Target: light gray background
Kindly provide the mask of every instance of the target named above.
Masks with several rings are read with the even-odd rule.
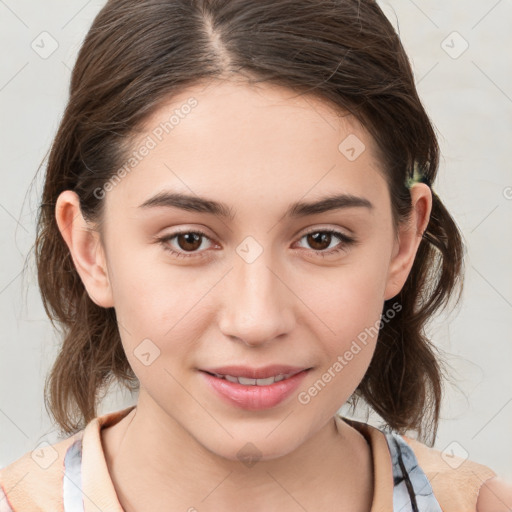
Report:
[[[438,181],[433,185],[460,225],[468,248],[466,286],[461,305],[449,318],[437,318],[430,331],[437,345],[450,352],[449,361],[455,369],[459,387],[448,387],[436,448],[451,451],[488,465],[506,478],[512,479],[512,335],[512,177],[510,147],[512,138],[511,0],[452,1],[438,0],[393,0],[379,3],[398,30],[413,65],[420,96],[437,129],[443,157]],[[43,406],[43,380],[57,352],[59,339],[42,309],[32,260],[24,278],[22,267],[35,235],[35,215],[41,188],[41,178],[28,188],[53,139],[66,102],[70,74],[80,43],[104,1],[28,1],[0,0],[0,40],[2,52],[0,71],[1,144],[0,233],[2,256],[0,268],[0,311],[3,328],[0,343],[0,467],[5,466],[43,441],[54,442],[58,439]],[[135,404],[135,397],[115,391],[103,404],[99,414]],[[59,47],[49,56],[39,54],[51,50],[51,37],[57,41]]]

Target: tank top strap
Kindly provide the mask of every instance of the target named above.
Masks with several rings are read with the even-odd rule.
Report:
[[[72,444],[67,449],[64,460],[63,493],[63,506],[64,512],[84,512],[84,507],[82,485],[82,440],[80,437]]]
[[[413,451],[419,464],[431,483],[436,498],[442,507],[443,512],[476,511],[478,497],[482,486],[487,480],[497,476],[491,468],[468,458],[455,455],[452,450],[446,449],[442,451],[426,445],[403,434],[402,439]]]
[[[393,484],[393,512],[442,512],[441,507],[435,496],[430,483],[425,473],[419,465],[413,450],[407,443],[402,436],[394,432],[384,432],[390,452],[392,462]]]

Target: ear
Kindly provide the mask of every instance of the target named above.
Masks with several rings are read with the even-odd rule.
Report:
[[[101,307],[113,307],[113,297],[107,271],[105,252],[101,242],[99,234],[84,218],[81,211],[78,195],[69,189],[59,195],[56,204],[55,214],[58,227],[68,247],[75,266],[91,300]]]
[[[430,217],[432,206],[432,194],[430,188],[425,183],[415,183],[410,190],[412,206],[411,215],[409,221],[401,225],[399,229],[398,239],[395,243],[392,256],[389,267],[388,274],[384,296],[385,301],[397,295],[401,290],[406,281],[414,262],[415,257],[424,232],[427,228]]]

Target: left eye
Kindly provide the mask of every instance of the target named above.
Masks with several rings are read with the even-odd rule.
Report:
[[[335,230],[317,230],[304,234],[301,238],[306,238],[308,243],[314,247],[314,252],[319,253],[322,257],[326,254],[333,254],[345,249],[351,244],[355,243],[355,239]],[[338,239],[341,243],[336,244],[333,248],[329,249],[330,243],[333,239],[333,237]],[[318,247],[323,245],[328,241],[327,247]]]
[[[177,257],[183,257],[202,256],[203,252],[199,251],[202,245],[202,239],[211,240],[206,234],[200,231],[184,231],[158,238],[158,242],[162,244],[165,250],[170,252]],[[324,229],[320,230],[311,231],[301,236],[299,240],[307,239],[307,243],[313,246],[313,252],[323,257],[323,256],[345,250],[350,245],[355,243],[355,239],[335,230]],[[334,237],[338,239],[339,243],[335,244],[334,248],[329,248]],[[176,239],[178,251],[171,243],[175,238]],[[327,247],[322,247],[327,242]]]
[[[182,231],[159,239],[159,242],[163,244],[164,248],[178,257],[187,257],[196,255],[194,254],[187,254],[185,252],[196,251],[202,246],[201,239],[204,238],[210,240],[205,233],[193,231]],[[174,249],[170,243],[175,238],[178,243],[178,251]]]

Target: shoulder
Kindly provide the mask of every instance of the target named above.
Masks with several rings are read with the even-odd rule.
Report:
[[[512,509],[512,483],[504,480],[502,477],[496,476],[483,483],[480,490],[477,503],[477,512],[510,512]]]
[[[32,451],[26,453],[18,459],[0,470],[0,512],[15,512],[29,510],[36,512],[44,512],[52,510],[60,510],[62,506],[64,476],[66,464],[66,456],[70,447],[81,441],[83,431],[53,444],[45,442],[41,443]]]
[[[443,510],[447,512],[465,510],[479,512],[510,512],[512,505],[512,489],[511,484],[498,477],[492,469],[473,460],[455,455],[452,450],[446,449],[442,451],[428,446],[404,435],[403,438],[412,449],[420,466],[431,483],[433,491]]]
[[[0,470],[0,512],[52,512],[66,510],[78,510],[75,505],[85,497],[91,500],[89,489],[86,493],[82,491],[82,469],[88,468],[89,485],[93,474],[103,486],[108,470],[105,464],[100,432],[102,428],[116,423],[126,416],[136,406],[131,406],[125,409],[104,414],[91,420],[84,429],[67,438],[52,444],[43,441],[33,450]],[[97,486],[93,488],[101,498],[105,492],[114,492],[113,488],[106,490]],[[88,462],[82,465],[82,456],[87,457]]]

